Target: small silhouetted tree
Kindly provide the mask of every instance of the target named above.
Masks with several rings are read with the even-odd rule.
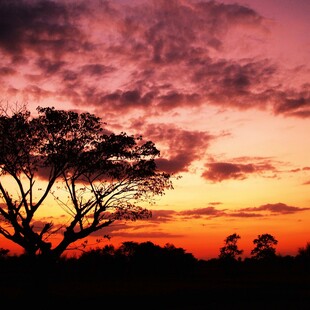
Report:
[[[0,258],[7,257],[10,251],[9,249],[0,248]]]
[[[308,272],[309,272],[310,266],[310,242],[307,242],[305,246],[303,247],[298,248],[298,252],[296,256],[296,261],[300,263],[302,263],[302,267]]]
[[[275,246],[276,246],[278,242],[275,238],[275,237],[270,234],[266,233],[267,234],[258,235],[258,238],[254,239],[253,242],[255,246],[253,250],[251,252],[252,258],[257,259],[270,259],[276,257],[276,250]]]
[[[307,242],[305,247],[302,247],[298,248],[298,251],[297,256],[300,257],[304,258],[310,261],[310,242]]]
[[[138,205],[147,202],[152,203],[155,196],[162,195],[166,189],[172,189],[171,175],[158,170],[155,161],[160,153],[151,141],[143,141],[141,136],[130,136],[125,133],[115,134],[104,129],[100,118],[88,113],[78,113],[71,111],[57,110],[53,107],[42,108],[37,107],[38,116],[32,116],[29,111],[23,110],[10,114],[4,113],[0,114],[0,201],[0,234],[23,248],[26,254],[33,256],[39,255],[57,259],[72,243],[85,238],[91,234],[112,224],[118,220],[135,220],[151,217],[151,211]],[[60,207],[57,212],[62,212],[62,223],[46,222],[49,212],[54,212],[55,207]],[[50,237],[58,233],[58,241],[53,245]],[[44,218],[39,217],[39,212],[44,211]],[[54,198],[54,204],[50,198]]]
[[[126,241],[122,243],[118,249],[117,252],[128,257],[133,257],[135,254],[139,246],[139,244],[138,242],[130,241]]]
[[[235,233],[230,235],[224,240],[224,246],[220,248],[220,252],[219,257],[221,260],[236,260],[238,256],[240,256],[243,252],[243,250],[240,250],[238,247],[237,243],[241,236]]]

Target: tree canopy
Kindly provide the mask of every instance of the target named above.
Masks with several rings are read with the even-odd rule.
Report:
[[[276,250],[275,246],[276,246],[278,242],[272,234],[264,233],[266,234],[258,235],[258,237],[253,240],[253,242],[255,246],[251,252],[252,257],[255,259],[270,259],[275,257],[276,255]]]
[[[220,251],[219,258],[225,260],[234,260],[243,253],[243,250],[241,250],[238,248],[237,241],[241,238],[239,234],[234,233],[226,237],[226,238],[224,241],[225,245],[224,246],[220,248]]]
[[[57,110],[53,107],[37,107],[37,115],[33,116],[28,110],[22,110],[9,115],[3,112],[0,116],[0,200],[0,234],[22,247],[27,254],[60,257],[70,244],[86,237],[118,220],[134,220],[151,217],[151,211],[140,206],[141,202],[153,203],[155,196],[163,195],[165,190],[173,188],[170,174],[158,170],[155,160],[161,154],[152,141],[144,141],[141,136],[130,136],[123,132],[115,134],[103,128],[103,123],[99,117],[89,113],[79,113],[72,111]],[[48,212],[48,207],[59,208],[65,216],[66,221],[62,224],[43,220],[36,216],[39,209]],[[51,237],[56,234],[61,238],[57,244],[52,244]],[[54,198],[53,206],[49,206],[47,201],[50,196]]]

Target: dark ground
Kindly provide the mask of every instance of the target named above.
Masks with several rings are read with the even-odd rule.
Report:
[[[287,309],[294,310],[310,310],[310,272],[307,266],[291,263],[275,262],[271,264],[249,264],[243,263],[231,265],[221,265],[217,262],[205,262],[201,261],[194,269],[165,272],[131,269],[126,271],[113,269],[108,266],[94,264],[90,266],[66,265],[58,266],[42,269],[32,265],[2,266],[0,284],[0,304],[15,307],[21,306],[34,309],[83,309],[95,307],[99,309],[194,309],[247,309],[254,310],[258,309],[267,310]]]

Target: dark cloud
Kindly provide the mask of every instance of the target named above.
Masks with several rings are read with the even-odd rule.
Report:
[[[105,74],[106,73],[113,71],[113,68],[104,65],[99,63],[95,63],[97,64],[91,64],[83,65],[81,69],[81,74],[86,74],[90,76],[101,76]]]
[[[60,2],[39,0],[35,1],[19,0],[14,0],[10,1],[1,1],[0,6],[0,49],[11,55],[22,55],[28,49],[40,54],[50,53],[57,54],[61,51],[76,51],[80,49],[81,45],[81,34],[78,28],[74,25],[73,20],[76,20],[82,8],[78,4],[69,8]]]
[[[99,93],[93,92],[84,94],[88,101],[96,105],[99,104],[105,106],[111,106],[115,109],[122,110],[123,112],[127,111],[131,109],[140,108],[147,109],[150,105],[154,96],[153,92],[143,93],[137,89],[133,89],[125,91],[119,90],[112,93]]]
[[[3,76],[14,75],[16,72],[13,68],[5,66],[1,67],[0,68],[0,76]]]
[[[192,163],[202,158],[205,154],[209,146],[211,140],[216,138],[208,132],[184,130],[173,125],[165,124],[150,124],[148,125],[144,125],[144,135],[159,145],[162,145],[161,150],[161,157],[156,161],[159,168],[170,173],[176,173],[188,171]],[[139,126],[136,122],[134,125],[136,130],[138,130]]]
[[[268,204],[262,205],[258,207],[248,208],[244,208],[236,210],[226,209],[218,209],[212,206],[204,207],[206,208],[198,208],[181,211],[176,213],[174,216],[180,216],[181,218],[192,219],[197,219],[201,218],[210,219],[218,217],[229,217],[244,218],[261,217],[265,217],[279,215],[287,215],[310,210],[310,208],[302,208],[294,206],[290,206],[283,203],[277,203],[275,204]]]
[[[197,208],[195,209],[182,211],[178,213],[179,215],[188,217],[193,218],[199,218],[207,216],[208,217],[213,217],[226,216],[226,213],[222,210],[218,210],[212,206],[208,206],[210,207],[202,208]]]
[[[224,180],[234,179],[237,180],[241,180],[246,179],[249,175],[254,174],[262,174],[268,172],[275,172],[276,170],[274,166],[270,163],[266,162],[243,163],[227,162],[214,162],[205,164],[206,170],[202,173],[202,177],[213,182],[220,182]]]
[[[170,158],[169,159],[165,158],[160,158],[156,160],[156,162],[158,169],[166,172],[172,174],[188,171],[189,166],[192,162],[192,160],[189,155],[187,156],[178,155]]]
[[[184,106],[191,107],[200,105],[208,99],[214,104],[226,104],[229,98],[230,104],[238,107],[245,108],[255,104],[252,99],[242,105],[240,101],[248,96],[252,95],[253,88],[264,81],[267,81],[276,69],[266,61],[257,61],[250,59],[245,59],[242,64],[229,60],[222,59],[220,62],[209,57],[209,49],[219,49],[229,28],[236,25],[250,25],[262,28],[263,18],[254,11],[236,4],[232,5],[220,4],[214,1],[207,3],[202,2],[196,3],[188,1],[159,1],[155,3],[128,9],[125,20],[119,20],[121,38],[117,37],[121,43],[118,49],[113,48],[113,52],[120,55],[130,63],[135,65],[137,69],[132,76],[133,78],[128,85],[133,89],[139,90],[139,95],[134,98],[137,107],[148,107],[141,104],[141,99],[147,94],[152,94],[150,103],[158,109],[167,111]],[[129,102],[123,100],[123,91],[118,90],[118,93],[112,92],[105,94],[98,92],[99,96],[95,96],[96,100],[90,100],[94,105],[108,105],[109,101],[115,106],[122,108],[125,103],[134,107],[133,101]],[[228,96],[219,98],[224,88]],[[190,91],[185,90],[184,81]],[[135,59],[130,59],[131,55],[135,55]],[[141,80],[145,85],[141,86]]]
[[[234,59],[225,53],[227,39],[237,33],[242,33],[244,39],[266,30],[266,19],[252,9],[239,4],[225,4],[218,1],[196,1],[186,0],[133,2],[129,6],[124,2],[102,1],[81,1],[13,0],[0,2],[0,55],[3,59],[0,64],[1,92],[6,95],[21,95],[25,101],[37,101],[46,98],[55,98],[61,102],[73,104],[80,108],[93,109],[105,115],[117,115],[138,110],[149,116],[176,110],[211,105],[242,110],[251,108],[272,110],[276,114],[305,118],[310,117],[309,83],[298,87],[288,87],[286,80],[281,79],[282,69],[274,60],[251,57]],[[187,169],[185,164],[182,169],[182,159],[176,156],[174,170]],[[21,84],[12,79],[3,83],[5,77],[13,75],[18,82],[21,77],[26,80]],[[242,178],[243,167],[239,167],[240,173],[236,172],[235,177]]]
[[[211,163],[206,165],[208,169],[208,170],[203,173],[202,176],[203,177],[209,180],[216,181],[221,181],[227,179],[242,179],[246,178],[246,176],[245,172],[249,173],[253,173],[254,170],[252,166],[228,163],[223,162],[220,162],[216,163]]]
[[[174,210],[152,210],[152,218],[147,220],[153,222],[158,222],[163,223],[173,221],[175,217],[176,213],[176,211]]]
[[[258,25],[262,22],[263,18],[254,11],[236,4],[230,5],[221,4],[214,1],[205,2],[177,1],[156,1],[154,6],[148,10],[144,7],[135,10],[135,14],[132,13],[130,20],[133,24],[138,22],[141,17],[146,27],[142,31],[142,35],[145,39],[148,47],[151,60],[157,64],[159,63],[166,64],[174,63],[189,59],[198,54],[203,50],[207,53],[209,48],[213,48],[217,49],[221,47],[223,36],[231,26],[243,24],[250,25]],[[123,35],[127,38],[132,36],[132,27]],[[198,42],[204,42],[203,46]]]
[[[71,83],[77,80],[78,78],[78,73],[72,70],[64,70],[62,73],[63,77],[63,82],[65,83],[69,83],[67,82]]]
[[[52,60],[45,58],[38,58],[36,62],[37,67],[41,70],[44,75],[53,75],[59,72],[64,65],[65,65],[65,63],[64,61]]]
[[[263,215],[258,213],[254,213],[241,211],[239,212],[233,212],[225,215],[229,217],[245,218],[262,217],[263,217]]]
[[[274,94],[275,100],[274,110],[276,114],[284,114],[290,116],[295,116],[303,118],[309,117],[310,111],[310,84],[308,83],[303,85],[299,92],[294,89],[289,89],[285,92],[277,92]]]
[[[223,203],[221,202],[209,202],[210,207],[211,206],[220,205]]]
[[[310,167],[304,167],[302,168],[298,168],[290,170],[290,172],[297,173],[301,172],[306,171],[306,172],[310,170]],[[308,185],[310,184],[310,180],[308,181],[306,181],[301,184],[303,185]]]
[[[299,212],[304,211],[310,210],[310,208],[301,208],[293,206],[290,206],[283,203],[277,203],[275,204],[267,204],[259,206],[260,207],[246,208],[242,209],[242,211],[253,212],[264,211],[268,211],[272,213],[283,214],[290,214]]]
[[[168,111],[178,107],[180,107],[192,105],[200,105],[202,98],[200,94],[194,93],[189,94],[185,93],[181,93],[176,91],[171,91],[166,94],[162,95],[161,95],[157,98],[159,102],[155,105],[158,107],[162,110],[164,111]]]
[[[200,92],[204,97],[209,99],[211,103],[219,105],[229,106],[233,106],[240,109],[247,109],[253,107],[265,108],[268,102],[268,98],[271,94],[266,94],[266,88],[268,84],[272,79],[276,72],[276,66],[265,59],[261,60],[249,59],[241,59],[237,61],[221,59],[222,60],[213,60],[208,58],[203,61],[190,62],[189,65],[192,80],[195,85],[200,85]]]
[[[289,170],[289,172],[296,173],[300,172],[302,170],[300,168],[297,168]]]

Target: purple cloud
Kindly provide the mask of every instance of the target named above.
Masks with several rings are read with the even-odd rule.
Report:
[[[213,182],[220,182],[224,180],[234,179],[237,180],[242,180],[247,178],[251,174],[261,174],[267,172],[275,172],[276,170],[274,166],[270,163],[266,162],[246,163],[246,164],[226,162],[215,162],[211,163],[208,163],[205,165],[206,169],[202,174],[202,177]]]
[[[276,114],[305,118],[310,116],[309,84],[305,83],[299,87],[286,87],[284,81],[279,83],[281,68],[272,59],[253,57],[234,59],[222,53],[226,43],[228,31],[242,31],[251,35],[252,31],[266,31],[266,19],[253,9],[237,4],[226,4],[215,1],[201,1],[179,0],[124,4],[110,2],[90,1],[62,2],[36,0],[12,1],[0,2],[0,18],[1,22],[0,41],[0,52],[2,59],[0,70],[1,92],[6,95],[19,95],[25,100],[39,101],[51,98],[75,105],[82,109],[90,107],[101,113],[117,115],[135,110],[143,111],[148,116],[181,108],[193,108],[205,104],[242,109],[271,109]],[[24,78],[23,85],[15,82]],[[7,80],[7,75],[16,78]]]
[[[263,211],[268,211],[272,213],[283,214],[290,214],[298,212],[310,210],[310,208],[303,208],[292,206],[287,205],[283,203],[277,203],[273,204],[267,204],[259,206],[260,207],[246,208],[242,209],[242,211],[252,212]]]

